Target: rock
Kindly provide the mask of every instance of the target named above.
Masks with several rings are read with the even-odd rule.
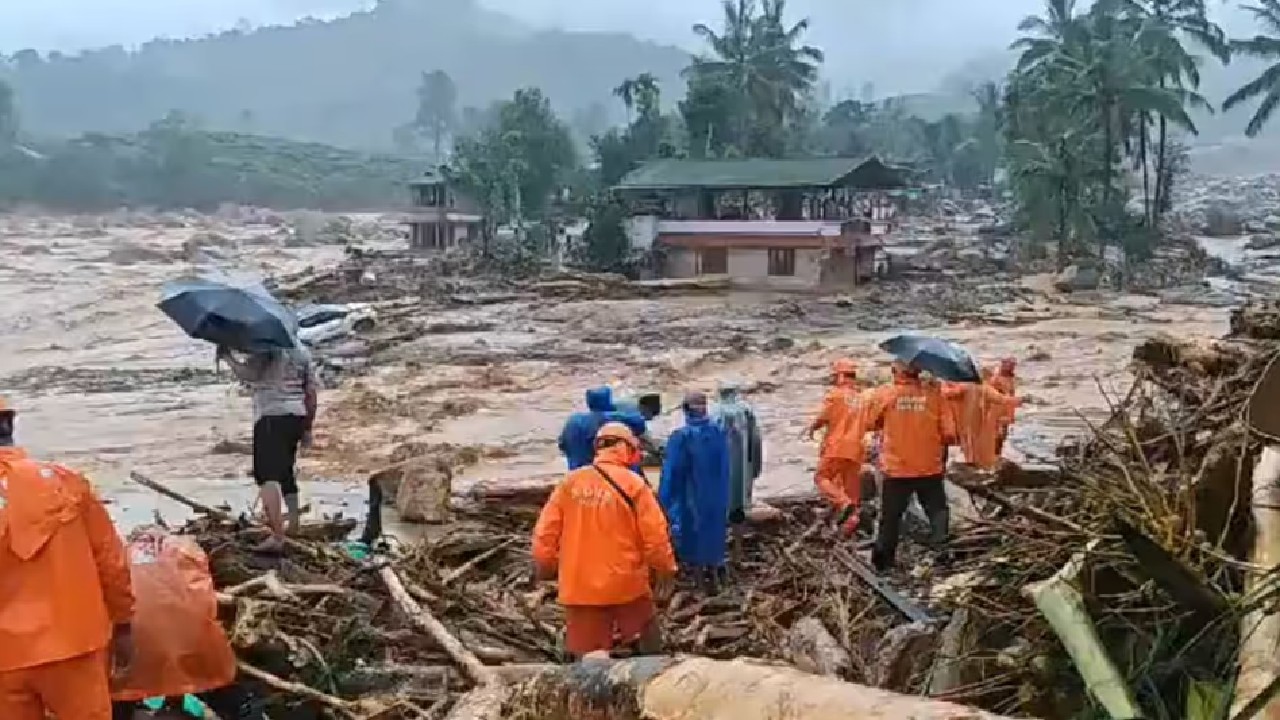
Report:
[[[745,514],[749,523],[754,524],[763,524],[781,521],[785,517],[780,509],[759,501],[755,501]]]
[[[1267,233],[1253,235],[1246,244],[1246,249],[1251,250],[1264,250],[1274,248],[1280,245],[1280,238],[1273,234]]]
[[[1064,269],[1054,280],[1054,288],[1060,292],[1070,293],[1071,292],[1093,290],[1098,288],[1100,281],[1100,276],[1096,269],[1083,267],[1076,265],[1071,265]]]
[[[1243,231],[1243,221],[1239,212],[1234,209],[1221,206],[1212,206],[1205,212],[1205,234],[1214,237],[1224,237],[1238,235]]]
[[[444,523],[450,519],[450,503],[452,492],[452,469],[434,458],[413,458],[401,466],[401,477],[396,495],[396,507],[403,521],[418,523]]]
[[[789,631],[786,640],[788,661],[801,670],[812,674],[839,677],[848,671],[853,664],[850,656],[827,630],[821,621],[811,616],[797,621]]]
[[[1262,219],[1263,224],[1270,229],[1280,229],[1280,215],[1271,214]]]
[[[760,348],[766,352],[782,352],[787,351],[795,347],[795,342],[792,338],[786,337],[775,337],[765,342]]]

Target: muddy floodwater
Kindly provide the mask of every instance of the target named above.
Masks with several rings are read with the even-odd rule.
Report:
[[[899,330],[926,331],[960,341],[986,363],[1008,355],[1019,359],[1023,406],[1008,452],[1013,458],[1048,455],[1059,440],[1105,412],[1107,394],[1122,395],[1128,386],[1127,361],[1135,342],[1160,332],[1186,337],[1216,337],[1226,330],[1225,310],[1159,303],[1156,298],[1097,294],[1058,296],[1039,278],[1029,278],[971,319],[958,323],[937,319],[930,298],[888,288],[861,290],[844,297],[741,294],[623,300],[525,298],[499,304],[454,306],[398,299],[393,323],[381,323],[362,372],[342,375],[323,393],[315,447],[302,461],[303,488],[314,511],[362,514],[366,474],[408,452],[444,450],[465,458],[455,492],[479,480],[523,482],[554,476],[563,468],[554,443],[565,415],[581,406],[583,389],[597,384],[661,392],[669,408],[686,388],[711,390],[722,377],[742,381],[764,425],[767,461],[760,495],[808,489],[817,447],[799,438],[823,391],[828,363],[844,355],[858,360],[868,381],[888,379],[887,363],[875,344]],[[249,398],[214,368],[212,347],[187,338],[154,307],[163,281],[193,270],[193,259],[267,277],[330,267],[343,258],[341,246],[293,247],[276,227],[199,218],[151,223],[0,217],[0,307],[0,390],[20,409],[19,440],[34,454],[86,470],[110,499],[116,519],[127,525],[150,520],[156,512],[176,522],[186,511],[127,480],[133,470],[206,502],[246,511],[253,500],[247,446],[251,417]],[[677,423],[671,414],[657,423],[661,435]]]

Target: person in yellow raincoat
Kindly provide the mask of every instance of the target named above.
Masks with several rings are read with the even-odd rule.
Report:
[[[814,479],[819,492],[835,508],[837,525],[844,536],[849,537],[855,534],[859,523],[859,510],[863,496],[862,479],[863,464],[865,460],[866,410],[877,390],[860,391],[856,384],[857,367],[853,360],[841,359],[832,365],[832,388],[826,393],[819,413],[806,429],[806,435],[810,440],[820,430],[826,430],[821,446],[819,463]]]
[[[237,658],[218,619],[217,597],[206,554],[191,538],[172,535],[157,526],[134,531],[128,544],[136,606],[134,629],[135,657],[131,670],[112,686],[113,720],[129,720],[141,700],[152,698],[180,699],[190,694],[197,697],[220,717],[229,720],[263,720],[262,708],[245,688],[236,684]]]
[[[49,713],[61,720],[107,720],[111,717],[110,676],[126,673],[131,662],[134,601],[124,547],[105,508],[84,476],[62,466],[30,459],[14,442],[16,412],[0,397],[0,717],[4,720],[44,720]]]

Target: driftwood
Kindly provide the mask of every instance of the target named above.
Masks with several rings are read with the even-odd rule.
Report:
[[[228,512],[205,505],[178,492],[161,483],[150,479],[137,472],[130,472],[131,480],[162,495],[185,505],[198,513],[202,514],[214,519],[225,521],[232,521],[232,516]]]
[[[412,598],[393,568],[388,566],[380,569],[379,574],[393,599],[412,623],[425,632],[460,665],[472,681],[480,685],[496,682],[496,677],[492,671],[484,665],[441,623],[427,610],[423,608]]]

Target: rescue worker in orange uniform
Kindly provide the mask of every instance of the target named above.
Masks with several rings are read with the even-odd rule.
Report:
[[[998,371],[991,380],[991,386],[1009,398],[1016,398],[1016,360],[1010,356],[1001,360]],[[1009,429],[1014,419],[1014,408],[1010,407],[1000,429],[997,441],[997,455],[1001,454]]]
[[[857,366],[851,359],[841,359],[832,364],[832,388],[826,393],[820,412],[806,429],[806,437],[811,440],[819,430],[826,429],[821,446],[819,463],[815,476],[815,483],[820,493],[835,509],[837,526],[846,538],[855,535],[859,522],[859,511],[863,495],[862,470],[865,458],[866,410],[874,395],[874,390],[860,391],[856,384]]]
[[[15,411],[0,398],[0,717],[4,720],[44,720],[49,713],[61,720],[110,720],[111,714],[110,677],[123,675],[131,664],[134,603],[125,549],[103,505],[84,476],[59,465],[35,461],[14,445]]]
[[[923,508],[931,526],[930,543],[935,549],[944,549],[948,537],[949,510],[945,484],[945,455],[947,446],[955,443],[956,432],[952,415],[946,408],[938,383],[922,381],[919,368],[898,362],[894,364],[894,382],[876,395],[868,411],[867,429],[881,431],[880,469],[884,477],[881,493],[881,515],[872,556],[872,565],[882,572],[893,565],[900,536],[902,517],[914,496]]]
[[[630,468],[640,463],[641,443],[624,423],[608,422],[596,433],[594,462],[570,472],[554,491],[542,510],[534,530],[532,553],[538,579],[559,578],[559,602],[565,607],[566,651],[579,658],[589,653],[613,651],[618,644],[637,643],[640,653],[658,653],[662,639],[656,618],[655,593],[661,598],[669,593],[678,571],[666,518],[650,486]]]
[[[942,386],[942,393],[956,430],[958,442],[966,462],[984,470],[994,470],[999,463],[1001,434],[1007,426],[1006,420],[1017,406],[1017,400],[1003,394],[987,383],[960,383],[944,382]]]

